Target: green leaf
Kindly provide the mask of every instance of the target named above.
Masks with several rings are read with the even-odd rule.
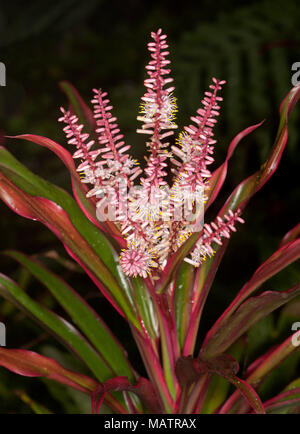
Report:
[[[208,373],[213,373],[218,375],[230,382],[236,387],[256,413],[263,414],[265,413],[263,406],[260,399],[254,389],[246,382],[237,377],[236,374],[239,368],[238,364],[230,355],[220,355],[214,359],[207,361],[193,359],[192,357],[183,357],[177,360],[176,371],[180,383],[183,388],[185,383],[188,386],[195,382],[198,377]]]
[[[201,351],[201,357],[210,358],[225,351],[243,334],[254,324],[274,310],[290,301],[300,294],[300,283],[288,291],[277,292],[271,291],[267,291],[256,297],[252,297],[246,300],[228,320],[224,322],[221,329],[219,329],[218,333],[211,335],[209,340],[207,340]]]
[[[6,149],[0,147],[0,197],[16,212],[28,218],[41,221],[55,233],[63,242],[67,251],[83,268],[114,306],[121,313],[139,329],[140,327],[136,314],[128,282],[119,265],[118,255],[108,240],[83,214],[76,203],[66,192],[42,179],[32,173],[18,162]]]
[[[138,311],[140,317],[151,339],[157,339],[159,335],[157,313],[153,299],[147,286],[145,281],[141,277],[130,278],[130,284],[132,288],[132,292],[134,296],[135,304]]]
[[[0,294],[25,311],[30,313],[33,318],[39,321],[49,331],[54,333],[64,344],[81,358],[94,374],[99,381],[104,381],[113,375],[113,371],[95,350],[91,346],[85,339],[76,329],[76,328],[65,320],[31,299],[17,284],[7,277],[0,273]]]
[[[98,383],[94,380],[84,375],[66,369],[53,359],[46,357],[31,351],[26,351],[24,350],[0,348],[0,365],[17,374],[29,377],[45,377],[74,388],[90,395],[98,387]]]
[[[282,412],[283,409],[285,413],[289,411],[296,407],[300,407],[300,388],[295,385],[296,381],[293,386],[289,388],[273,398],[272,398],[264,403],[267,413],[275,413]]]
[[[80,208],[90,221],[104,232],[109,234],[115,238],[122,247],[124,245],[124,241],[121,237],[119,232],[113,222],[107,221],[100,222],[96,213],[96,202],[94,197],[90,198],[86,197],[88,190],[87,186],[81,181],[80,176],[76,169],[72,156],[68,150],[52,140],[42,136],[27,134],[11,137],[12,138],[30,141],[48,149],[55,153],[59,157],[70,173],[74,197],[76,200]]]
[[[281,344],[272,349],[252,363],[248,368],[245,375],[246,379],[246,382],[256,389],[259,388],[262,383],[270,378],[270,374],[276,374],[275,368],[283,366],[284,362],[294,353],[297,348],[293,343],[293,338],[297,336],[297,332],[288,338]],[[236,406],[240,399],[240,395],[236,390],[227,400],[219,411],[221,413],[227,413]]]
[[[193,301],[193,285],[195,273],[194,267],[187,263],[183,263],[178,274],[177,275],[174,292],[174,309],[176,326],[179,340],[181,350],[184,346],[186,336],[189,324]]]
[[[67,284],[60,278],[39,263],[16,251],[6,251],[5,253],[16,260],[24,266],[38,279],[45,285],[56,299],[70,316],[73,322],[78,326],[81,331],[90,341],[106,362],[112,368],[114,374],[128,376],[132,381],[134,378],[133,373],[123,348],[103,321],[81,297]]]
[[[219,318],[207,334],[203,346],[206,346],[209,341],[214,335],[218,334],[220,330],[222,330],[225,323],[228,323],[231,317],[237,310],[244,300],[245,300],[256,291],[262,284],[285,268],[300,257],[300,240],[296,240],[284,245],[278,250],[259,267],[248,282],[244,285],[230,305]],[[219,256],[219,250],[217,257]]]
[[[210,414],[214,412],[222,403],[226,397],[230,387],[230,383],[225,379],[221,377],[216,374],[213,374],[211,380],[206,396],[203,406],[201,410],[201,414]]]

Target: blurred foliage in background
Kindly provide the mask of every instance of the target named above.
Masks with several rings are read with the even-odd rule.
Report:
[[[120,126],[140,161],[144,153],[144,139],[135,134],[140,97],[143,93],[144,68],[148,55],[144,47],[151,31],[161,27],[168,34],[179,109],[179,128],[187,123],[189,115],[197,109],[212,76],[226,80],[222,113],[217,129],[217,164],[223,160],[230,140],[241,130],[264,119],[265,124],[241,144],[230,163],[228,179],[224,188],[224,199],[238,182],[254,172],[263,161],[274,139],[278,105],[291,86],[291,65],[300,59],[300,41],[298,31],[300,12],[298,0],[254,1],[187,1],[177,5],[171,0],[159,2],[130,1],[76,0],[44,1],[30,0],[26,3],[14,0],[0,5],[0,60],[6,64],[8,86],[0,88],[0,142],[6,146],[30,169],[70,191],[69,175],[57,157],[45,149],[28,143],[5,139],[5,135],[28,133],[44,135],[64,144],[64,138],[57,121],[60,105],[66,105],[66,100],[57,83],[62,80],[70,80],[88,103],[93,86],[109,91]],[[251,203],[245,216],[246,222],[233,239],[222,265],[203,320],[203,331],[217,317],[255,268],[275,250],[281,237],[298,222],[297,208],[300,198],[298,175],[299,159],[299,125],[300,111],[297,107],[290,123],[290,136],[287,149],[276,174]],[[30,397],[41,401],[55,412],[89,412],[89,404],[80,393],[69,392],[57,385],[18,377],[0,369],[0,412],[31,412],[26,395],[11,391],[26,390]],[[1,202],[0,207],[1,249],[17,249],[29,254],[41,254],[55,250],[67,256],[53,235],[39,224],[16,216]],[[8,346],[33,349],[63,361],[71,367],[74,361],[52,342],[51,338],[6,302],[0,301],[0,320],[8,324]],[[251,359],[272,342],[289,333],[289,323],[300,318],[299,301],[254,327],[250,331],[247,357]],[[69,263],[63,263],[59,272],[86,297],[95,299],[95,306],[126,346],[128,331],[97,290]],[[2,255],[0,271],[17,278],[24,288],[31,287],[28,275]],[[290,278],[300,274],[295,265],[274,282],[274,289],[288,289]],[[54,303],[36,283],[33,289],[37,298],[53,308]],[[296,366],[292,359],[284,370],[291,376]],[[138,357],[135,349],[128,347],[131,357]],[[222,204],[218,200],[212,213]],[[273,378],[271,385],[279,387]]]

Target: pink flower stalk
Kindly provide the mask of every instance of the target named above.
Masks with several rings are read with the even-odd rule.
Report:
[[[150,33],[153,40],[147,45],[152,56],[146,68],[149,77],[145,80],[146,92],[142,98],[141,111],[137,119],[144,124],[137,132],[149,135],[147,146],[150,152],[144,173],[140,180],[141,190],[133,191],[134,182],[142,172],[136,161],[131,158],[128,153],[130,146],[126,145],[117,123],[117,119],[111,112],[113,108],[105,92],[94,89],[93,105],[98,139],[98,148],[93,140],[88,140],[89,135],[83,132],[83,125],[79,125],[77,117],[61,108],[63,115],[59,120],[66,123],[65,132],[69,143],[77,147],[73,157],[83,160],[77,169],[82,175],[82,181],[91,185],[91,189],[86,196],[96,196],[98,209],[112,205],[116,206],[115,224],[127,243],[127,249],[121,250],[120,263],[125,275],[157,278],[166,265],[169,256],[178,250],[183,243],[191,236],[191,221],[184,215],[178,219],[178,213],[188,202],[188,210],[193,213],[198,203],[203,204],[206,199],[207,179],[212,175],[207,167],[215,161],[212,156],[215,142],[213,130],[219,111],[222,98],[217,95],[225,82],[214,78],[209,91],[205,93],[202,106],[190,120],[194,123],[185,127],[178,140],[178,145],[172,147],[174,157],[172,158],[174,179],[169,187],[166,180],[168,166],[167,161],[171,154],[168,150],[168,139],[177,127],[174,122],[177,109],[176,101],[172,94],[175,88],[168,85],[174,80],[168,76],[170,72],[166,37],[160,29],[155,33]],[[229,237],[237,222],[243,222],[238,211],[233,214],[230,210],[224,218],[218,217],[214,223],[204,225],[200,238],[187,261],[197,267],[208,257],[214,254],[213,243],[222,244],[222,237]],[[124,196],[120,187],[120,180],[130,192]]]
[[[77,149],[73,155],[73,158],[76,159],[80,158],[84,162],[76,169],[80,172],[84,171],[84,178],[82,178],[82,182],[94,184],[97,177],[96,175],[97,165],[94,160],[96,159],[100,152],[100,150],[92,151],[91,150],[95,142],[94,140],[90,140],[87,144],[86,142],[89,137],[89,134],[81,132],[84,126],[78,124],[78,120],[77,116],[71,114],[70,111],[65,111],[65,109],[61,107],[61,111],[63,114],[63,116],[59,118],[59,122],[63,122],[67,125],[63,129],[65,133],[68,140],[68,144],[75,145]]]
[[[217,96],[217,92],[222,89],[222,85],[226,83],[213,77],[213,84],[210,85],[211,92],[205,92],[205,96],[202,102],[203,107],[197,110],[197,115],[190,118],[196,125],[191,124],[184,127],[185,132],[181,133],[178,140],[179,147],[174,145],[171,150],[181,161],[174,158],[171,160],[176,167],[172,170],[177,176],[177,181],[181,187],[187,185],[191,187],[193,191],[199,186],[205,188],[205,179],[210,177],[211,173],[207,168],[208,165],[212,164],[214,160],[212,156],[214,148],[213,145],[217,142],[213,138],[213,128],[217,121],[216,118],[219,114],[219,103],[224,98]]]
[[[222,238],[230,238],[230,232],[236,232],[235,223],[237,222],[244,223],[244,220],[240,216],[240,210],[237,210],[234,214],[230,209],[227,215],[225,215],[223,220],[219,215],[216,220],[210,224],[204,224],[203,233],[197,243],[195,248],[191,254],[191,258],[185,258],[185,261],[197,267],[198,267],[205,261],[207,256],[209,257],[213,256],[215,252],[212,247],[212,243],[214,242],[222,246]]]
[[[171,62],[165,57],[170,53],[166,50],[168,47],[165,36],[160,29],[155,33],[150,33],[154,41],[148,44],[148,48],[151,54],[151,59],[146,68],[149,78],[144,81],[147,90],[142,98],[141,111],[142,116],[138,116],[137,119],[143,122],[142,128],[136,132],[150,135],[150,141],[146,142],[150,150],[150,156],[146,158],[147,164],[145,171],[146,177],[141,178],[141,185],[144,187],[143,196],[131,203],[131,209],[135,210],[140,218],[148,223],[142,226],[145,236],[148,240],[148,250],[152,250],[161,268],[164,264],[169,250],[169,230],[166,224],[161,230],[161,217],[157,211],[157,207],[155,203],[160,202],[163,195],[158,189],[168,184],[164,179],[167,175],[167,160],[170,154],[167,150],[169,143],[164,140],[174,134],[174,130],[178,126],[174,123],[175,115],[177,109],[176,100],[172,95],[174,87],[164,87],[173,81],[173,79],[164,77],[169,74],[170,70],[167,66]],[[143,245],[145,237],[142,241],[135,230],[133,236],[131,235],[137,245]]]
[[[125,152],[130,149],[130,146],[126,146],[117,124],[117,118],[112,116],[111,111],[113,107],[111,106],[106,92],[94,89],[95,96],[92,100],[94,107],[94,116],[96,120],[98,137],[98,141],[100,148],[91,150],[95,143],[94,139],[85,144],[89,136],[87,133],[82,133],[83,125],[78,125],[78,118],[62,108],[64,116],[58,119],[68,125],[64,129],[68,139],[68,143],[76,146],[78,150],[74,153],[73,158],[80,158],[82,162],[77,169],[82,175],[82,182],[93,185],[93,188],[88,192],[87,197],[97,195],[101,197],[97,205],[99,206],[108,201],[117,205],[119,202],[119,187],[118,182],[121,178],[125,179],[127,187],[133,186],[133,180],[142,172],[136,162]],[[101,159],[97,158],[101,155]]]
[[[168,143],[164,143],[164,139],[174,134],[174,130],[178,126],[174,123],[175,115],[177,109],[176,100],[172,95],[174,86],[163,88],[168,84],[172,82],[173,78],[164,78],[170,73],[170,69],[166,67],[171,62],[165,57],[170,53],[164,50],[168,48],[166,41],[167,36],[159,29],[156,33],[152,32],[151,36],[155,42],[149,42],[148,47],[152,58],[146,68],[149,78],[144,81],[147,90],[142,99],[141,112],[142,116],[138,116],[137,119],[143,122],[142,128],[137,130],[138,133],[148,134],[151,136],[147,146],[150,148],[151,154],[147,161],[147,166],[145,170],[147,177],[141,179],[141,184],[150,189],[152,185],[156,187],[167,184],[163,178],[168,174],[165,169],[167,166],[166,160],[170,155],[167,150]]]
[[[190,118],[196,125],[191,124],[184,127],[184,132],[180,133],[177,141],[179,146],[172,146],[173,153],[177,158],[171,158],[171,162],[176,166],[172,170],[176,177],[172,189],[172,203],[173,213],[178,215],[182,208],[182,197],[184,191],[185,193],[185,199],[193,203],[195,208],[196,204],[202,203],[203,205],[207,199],[205,192],[207,188],[207,183],[206,179],[212,176],[207,166],[213,163],[214,160],[212,156],[214,148],[213,145],[217,142],[213,138],[213,128],[216,122],[216,118],[219,114],[219,103],[223,99],[216,94],[226,82],[213,78],[213,82],[210,86],[211,91],[205,92],[205,96],[202,102],[202,107],[197,110],[197,115]],[[171,231],[173,239],[178,240],[172,248],[175,252],[191,233],[185,229],[189,222],[183,222],[180,224],[172,225]]]

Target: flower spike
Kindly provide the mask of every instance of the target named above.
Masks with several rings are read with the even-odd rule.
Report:
[[[95,161],[100,152],[99,150],[93,151],[91,149],[95,143],[94,139],[87,142],[90,134],[82,132],[83,126],[82,124],[78,125],[78,117],[70,112],[61,107],[60,109],[63,115],[63,116],[58,119],[59,122],[63,122],[67,125],[63,129],[65,133],[68,140],[68,144],[74,145],[77,149],[73,155],[73,159],[81,159],[82,162],[77,169],[80,173],[82,182],[86,183],[95,184],[97,177],[96,173],[97,169],[97,165]]]
[[[167,166],[166,159],[170,156],[166,149],[169,143],[164,143],[164,139],[174,134],[174,130],[177,126],[174,121],[177,110],[176,100],[172,95],[174,88],[173,86],[165,88],[174,79],[164,77],[170,73],[168,66],[170,62],[166,57],[170,52],[166,51],[168,47],[165,36],[160,29],[155,33],[150,33],[154,41],[148,44],[148,49],[151,54],[151,59],[149,63],[146,67],[149,78],[144,81],[147,90],[142,98],[141,111],[142,116],[138,116],[138,120],[143,122],[142,128],[137,130],[138,133],[142,133],[150,135],[150,141],[146,143],[150,150],[151,154],[147,162],[146,173],[147,177],[142,179],[142,185],[150,188],[151,185],[159,186],[167,184],[163,179],[167,174],[165,169]]]
[[[98,164],[105,167],[111,177],[115,180],[118,176],[122,176],[126,179],[128,186],[132,185],[132,181],[141,173],[141,169],[137,166],[135,161],[126,152],[130,149],[130,145],[125,145],[123,133],[121,135],[117,122],[117,118],[111,114],[112,107],[105,91],[94,89],[94,97],[91,101],[94,105],[94,116],[97,126],[96,133],[98,133],[98,140],[100,147],[99,151],[102,159]]]
[[[178,137],[176,145],[172,146],[173,158],[168,148],[168,140],[174,133],[177,108],[169,65],[166,36],[161,29],[151,33],[152,41],[147,45],[151,58],[146,68],[148,77],[145,81],[146,92],[142,98],[141,109],[137,119],[142,122],[142,127],[136,131],[148,135],[147,146],[151,154],[146,159],[146,166],[140,179],[139,188],[135,188],[134,181],[142,172],[136,161],[132,159],[128,153],[130,146],[125,144],[124,137],[119,128],[116,117],[112,113],[112,106],[106,92],[96,89],[92,100],[98,143],[88,139],[89,135],[83,132],[83,125],[79,125],[77,117],[61,108],[63,115],[59,120],[67,124],[64,128],[69,144],[77,146],[73,157],[82,160],[77,169],[83,182],[92,185],[86,196],[97,196],[97,215],[107,217],[107,210],[114,209],[114,223],[126,242],[127,248],[122,250],[120,257],[120,265],[127,276],[139,276],[156,280],[166,265],[169,256],[176,252],[190,236],[203,214],[203,205],[206,200],[207,180],[211,175],[209,166],[214,160],[212,156],[215,142],[213,128],[216,123],[222,99],[218,94],[225,81],[214,78],[209,90],[204,96],[202,103],[195,116],[191,117],[191,122]],[[198,267],[208,257],[214,254],[212,243],[222,244],[222,238],[227,237],[234,231],[236,222],[242,222],[239,210],[234,213],[230,210],[223,218],[217,217],[216,221],[203,227],[201,236],[190,256],[184,260]],[[169,157],[173,166],[170,172],[174,174],[170,187],[167,182]]]
[[[212,164],[214,160],[212,156],[213,152],[213,146],[216,142],[213,138],[213,127],[217,121],[216,118],[219,114],[219,103],[224,98],[217,96],[217,92],[222,89],[222,85],[226,83],[213,77],[213,82],[210,86],[211,91],[205,92],[205,96],[202,102],[203,107],[198,109],[197,115],[190,118],[196,125],[191,124],[188,126],[184,127],[184,132],[179,135],[178,146],[173,146],[172,150],[176,157],[182,161],[174,158],[170,161],[177,167],[172,170],[177,177],[177,181],[180,180],[180,186],[188,185],[195,189],[197,185],[206,187],[205,179],[212,175],[206,166]]]
[[[213,256],[215,252],[212,247],[212,243],[214,242],[222,246],[222,238],[230,238],[230,232],[235,232],[236,230],[235,226],[236,222],[244,223],[244,220],[240,217],[241,211],[238,209],[235,213],[230,210],[224,217],[223,219],[218,216],[216,220],[210,224],[204,224],[203,233],[197,243],[195,248],[191,254],[191,258],[185,258],[184,260],[189,263],[197,267],[198,267],[206,260],[207,256],[209,257]]]
[[[142,121],[145,124],[136,132],[154,135],[151,142],[154,149],[160,148],[160,139],[167,137],[165,133],[161,135],[161,130],[170,130],[167,135],[172,135],[174,129],[178,126],[174,124],[175,114],[177,110],[176,99],[171,95],[174,90],[174,86],[164,89],[165,85],[172,82],[173,78],[162,77],[170,73],[170,69],[165,67],[171,62],[166,57],[170,52],[165,51],[168,47],[166,40],[166,35],[163,35],[160,28],[156,33],[152,32],[151,36],[155,42],[149,42],[148,47],[152,58],[146,68],[150,78],[146,79],[144,83],[147,90],[142,99],[141,112],[144,116],[138,116],[138,120]]]

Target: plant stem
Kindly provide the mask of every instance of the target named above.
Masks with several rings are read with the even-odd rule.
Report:
[[[199,378],[198,382],[194,383],[194,384],[190,393],[185,403],[186,404],[183,410],[183,413],[187,414],[191,414],[198,413],[202,406],[206,393],[210,378],[209,374],[204,374]]]
[[[175,401],[179,390],[175,369],[176,362],[179,356],[179,347],[175,322],[170,314],[171,306],[169,305],[169,301],[166,294],[157,295],[155,292],[154,286],[149,281],[148,287],[153,298],[158,317],[161,341],[161,349],[163,361],[163,368],[166,381],[168,387],[173,400]]]
[[[138,347],[146,369],[150,379],[156,391],[157,395],[161,402],[162,408],[169,414],[174,412],[174,402],[172,399],[170,392],[166,383],[162,368],[160,362],[158,358],[154,352],[152,346],[150,342],[149,337],[141,335],[141,334],[138,330],[131,326],[132,333]]]

